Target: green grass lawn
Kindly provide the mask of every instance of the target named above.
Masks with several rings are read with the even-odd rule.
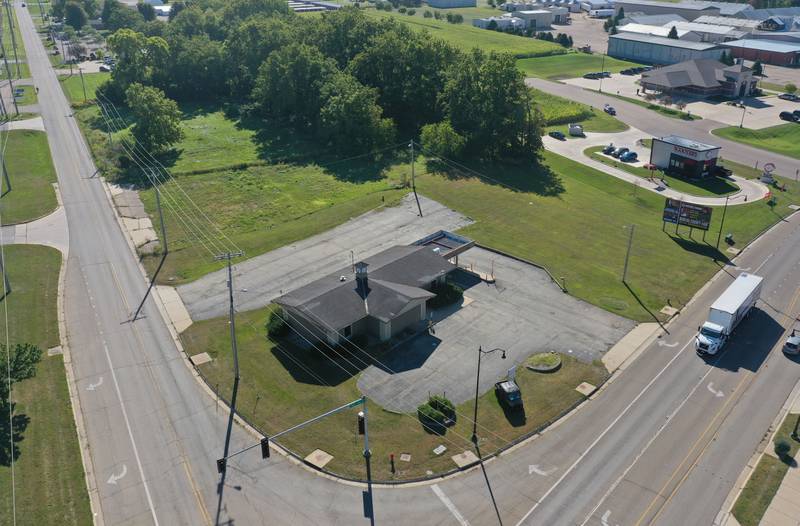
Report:
[[[713,245],[720,224],[721,209],[715,210],[706,244],[701,239],[701,232],[696,231],[690,240],[688,228],[675,235],[673,228],[662,231],[661,215],[665,198],[641,189],[634,195],[633,185],[551,152],[544,152],[542,166],[535,168],[513,167],[491,164],[471,167],[513,188],[461,174],[426,175],[418,179],[417,186],[422,193],[473,218],[476,222],[459,232],[479,242],[547,266],[556,277],[565,276],[569,293],[589,302],[635,320],[645,321],[653,319],[639,303],[656,313],[670,300],[673,305],[682,305],[720,268],[712,259],[725,260],[724,245],[719,253]],[[787,192],[777,192],[774,210],[763,201],[728,208],[724,233],[732,232],[739,247],[791,212],[787,204],[800,203],[800,184],[782,179],[787,184]],[[637,224],[628,275],[632,293],[620,280],[627,239],[625,225]]]
[[[664,106],[655,102],[649,102],[642,99],[628,97],[605,92],[606,95],[620,99],[646,108],[671,118],[686,120],[702,120],[700,116],[676,109]]]
[[[19,431],[23,438],[18,441],[19,455],[15,463],[16,514],[18,524],[87,525],[93,523],[64,369],[61,355],[47,356],[46,349],[59,345],[57,317],[57,286],[61,255],[56,249],[32,245],[11,245],[5,247],[6,268],[13,292],[5,299],[9,317],[9,343],[31,343],[39,346],[44,352],[34,377],[14,385],[13,396],[16,416],[30,418],[26,429]],[[10,524],[11,509],[10,466],[0,463],[0,516],[5,524]],[[7,413],[4,417],[3,438],[7,443]],[[0,340],[5,341],[4,324],[0,324]]]
[[[566,49],[559,45],[549,42],[473,27],[470,22],[466,21],[462,24],[452,24],[444,20],[436,20],[432,18],[422,18],[418,16],[410,16],[395,12],[378,11],[370,9],[365,11],[369,16],[378,17],[392,17],[407,24],[411,27],[420,30],[426,30],[433,36],[446,41],[456,47],[465,50],[479,48],[487,52],[493,51],[510,53],[519,58],[551,55],[565,53]],[[425,9],[421,7],[418,12]]]
[[[586,132],[618,132],[627,130],[628,126],[620,120],[590,106],[582,104],[535,89],[531,89],[535,106],[542,114],[545,124],[544,133],[556,130],[567,133],[567,123],[582,123]]]
[[[24,60],[26,56],[23,42],[21,36],[15,10],[13,8],[10,10],[14,28],[13,40],[10,28],[7,13],[3,8],[2,27],[2,42],[7,54],[7,57],[10,61],[15,58],[20,60]],[[16,44],[16,54],[15,56],[13,45],[14,41]]]
[[[351,367],[349,375],[338,366],[350,367],[344,358],[337,358],[335,363],[315,350],[301,350],[284,343],[277,346],[266,339],[264,327],[268,308],[237,314],[237,337],[242,378],[237,403],[239,412],[266,433],[272,434],[362,396],[356,385],[358,375]],[[387,480],[424,476],[427,470],[441,472],[455,468],[451,456],[470,449],[471,423],[464,415],[471,419],[474,407],[471,401],[458,406],[457,423],[442,436],[426,433],[414,414],[391,413],[374,404],[369,404],[369,424],[370,446],[373,454],[372,475],[374,479]],[[514,427],[505,416],[492,390],[480,398],[478,419],[482,453],[489,454],[513,439],[545,423],[563,412],[583,397],[573,389],[584,380],[598,386],[608,374],[601,364],[586,364],[564,356],[564,363],[558,372],[550,374],[535,373],[519,367],[517,379],[523,394],[527,417],[524,424]],[[327,468],[337,473],[357,477],[365,477],[361,438],[356,433],[356,409],[332,417],[281,439],[281,443],[304,457],[318,447],[335,456]],[[199,367],[209,384],[220,389],[224,396],[229,397],[231,392],[232,364],[226,317],[194,324],[180,336],[188,353],[208,352],[214,361]],[[391,475],[388,457],[390,453],[396,454],[398,474]],[[448,447],[445,454],[437,456],[431,451],[441,443]],[[411,453],[411,463],[398,461],[401,453]],[[350,362],[358,362],[363,356],[358,350],[358,358],[350,355]],[[301,369],[299,363],[318,378]]]
[[[734,516],[742,526],[758,526],[762,518],[788,470],[791,459],[796,458],[800,444],[790,437],[799,414],[789,414],[773,439],[773,448],[779,443],[789,444],[789,450],[782,454],[782,458],[777,458],[769,454],[764,454],[755,469],[742,492],[735,503],[732,511]]]
[[[94,100],[96,89],[103,83],[110,78],[110,73],[105,72],[91,73],[83,73],[83,84],[77,70],[74,75],[60,75],[59,78],[63,90],[71,104],[78,105],[84,103],[84,83],[86,90],[86,100],[90,101]]]
[[[763,149],[791,157],[800,158],[800,126],[796,123],[788,123],[757,130],[735,127],[735,126],[720,128],[712,131],[712,133],[727,139],[745,143]]]
[[[53,211],[58,206],[52,183],[57,181],[51,158],[46,134],[44,132],[27,130],[16,130],[8,132],[0,133],[0,138],[4,139],[8,134],[8,143],[5,160],[12,189],[0,198],[0,206],[3,224],[26,222],[43,216]],[[8,190],[3,180],[3,191]]]
[[[639,64],[606,56],[605,60],[601,55],[576,52],[571,52],[566,54],[534,58],[525,58],[517,61],[518,67],[529,77],[538,77],[552,80],[579,77],[587,73],[596,72],[603,70],[615,73],[627,68],[638,66]]]
[[[669,187],[678,192],[696,196],[710,196],[715,197],[727,195],[737,192],[740,188],[733,183],[718,177],[713,177],[702,180],[695,181],[672,176],[658,170],[652,171],[642,167],[633,166],[602,154],[603,145],[585,149],[584,154],[602,163],[625,171],[644,179],[654,176],[665,181]],[[640,159],[645,160],[650,152],[640,150]]]
[[[23,89],[22,95],[16,98],[16,103],[21,106],[35,104],[37,101],[37,95],[34,86],[18,86]]]
[[[11,71],[11,79],[21,79],[30,78],[30,72],[27,63],[20,63],[18,64],[9,62],[8,66]],[[8,79],[8,75],[6,70],[3,65],[0,69],[0,80]]]

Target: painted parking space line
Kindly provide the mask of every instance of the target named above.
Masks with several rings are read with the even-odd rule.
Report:
[[[470,526],[469,522],[463,517],[459,511],[452,502],[438,485],[434,483],[431,487],[432,490],[447,508],[455,518],[461,526]]]

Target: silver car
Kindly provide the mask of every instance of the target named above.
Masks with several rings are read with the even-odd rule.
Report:
[[[788,355],[796,355],[800,354],[800,335],[797,330],[793,330],[791,334],[787,338],[784,344],[783,348],[783,352]]]

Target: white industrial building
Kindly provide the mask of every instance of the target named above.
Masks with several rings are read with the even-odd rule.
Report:
[[[664,27],[670,28],[674,26],[678,32],[685,31],[693,34],[699,36],[701,42],[710,42],[714,43],[740,39],[747,33],[730,26],[708,24],[693,22],[678,22],[667,24]]]
[[[619,26],[618,29],[619,33],[626,33],[657,36],[667,38],[671,30],[671,26],[659,26],[631,23],[623,26]],[[690,31],[676,28],[677,35],[679,40],[699,41],[701,40],[700,35],[690,34]]]
[[[609,36],[607,54],[613,57],[642,63],[661,64],[673,64],[695,59],[720,59],[724,50],[719,44],[672,39],[658,36],[629,33],[619,33]]]
[[[724,26],[729,26],[742,31],[752,31],[756,30],[761,22],[758,20],[753,20],[745,18],[728,17],[720,16],[703,15],[693,21],[697,23]]]
[[[566,8],[559,7],[555,8],[524,10],[519,10],[507,13],[499,17],[492,17],[477,19],[473,19],[473,26],[483,29],[487,29],[493,27],[504,30],[509,28],[530,29],[537,31],[541,31],[550,30],[552,23],[566,23],[569,15]]]
[[[526,25],[524,20],[515,16],[511,16],[510,13],[499,17],[490,17],[479,19],[472,19],[473,26],[482,29],[488,29],[492,28],[492,22],[494,22],[494,28],[505,30],[510,28],[517,29],[525,29]]]

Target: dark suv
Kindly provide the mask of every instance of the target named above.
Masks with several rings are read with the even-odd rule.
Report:
[[[518,408],[522,407],[523,403],[519,386],[512,380],[505,380],[495,384],[495,392],[500,402],[510,408]]]

